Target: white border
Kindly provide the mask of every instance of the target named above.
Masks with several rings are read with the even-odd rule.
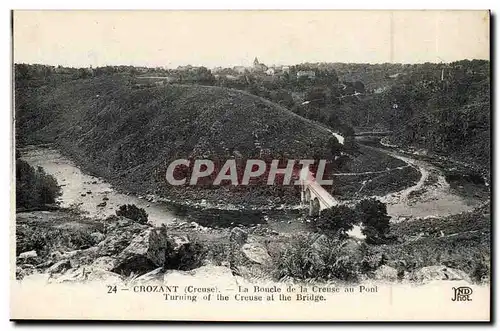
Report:
[[[251,1],[220,1],[216,0],[208,1],[152,1],[148,0],[134,1],[124,0],[118,1],[89,0],[85,1],[58,1],[46,1],[42,3],[35,1],[3,1],[0,19],[3,25],[0,44],[3,48],[2,57],[1,76],[3,80],[2,97],[3,109],[0,113],[0,126],[0,149],[2,157],[0,181],[0,198],[3,227],[3,235],[0,265],[9,266],[9,242],[10,192],[10,151],[11,123],[10,118],[11,102],[11,46],[10,9],[424,9],[492,9],[494,14],[498,15],[500,3],[498,0],[450,1],[422,0],[413,2],[395,1],[346,1],[332,2],[312,0],[300,1],[255,0]],[[3,268],[2,277],[2,295],[1,312],[2,328],[11,329],[14,325],[8,322],[9,316],[9,276],[7,271]],[[103,326],[89,325],[85,327],[94,330],[102,330]],[[493,146],[500,146],[499,135],[495,135]],[[497,114],[495,118],[495,128],[499,127],[500,116]],[[498,169],[495,167],[496,173],[494,184],[498,184]],[[498,238],[499,225],[497,223],[494,236]],[[498,43],[498,33],[491,33],[495,38],[494,43]],[[54,326],[46,325],[41,327],[51,331]],[[138,330],[144,328],[144,325],[130,327]],[[496,266],[498,266],[498,258],[496,252],[494,253]],[[273,328],[277,325],[264,326],[260,325],[258,327]],[[499,93],[496,85],[494,89],[495,97]],[[356,329],[361,327],[351,325],[348,329]],[[114,325],[113,328],[123,328],[123,325]],[[450,328],[456,329],[460,325],[451,325]],[[497,64],[493,75],[497,77]],[[73,326],[67,325],[61,328],[67,329]],[[169,328],[179,327],[174,325],[165,326]],[[491,59],[496,62],[497,56]],[[494,313],[498,317],[498,310]],[[421,327],[430,327],[425,324]],[[335,324],[336,328],[341,326]]]

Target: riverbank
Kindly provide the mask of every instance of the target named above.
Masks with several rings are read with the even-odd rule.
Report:
[[[414,230],[403,230],[403,225],[391,225],[392,233],[398,236],[395,243],[387,245],[368,245],[361,240],[350,239],[341,240],[303,231],[292,233],[277,232],[264,224],[226,228],[209,228],[196,223],[174,222],[160,226],[138,223],[123,217],[109,217],[105,219],[90,218],[71,210],[20,213],[16,215],[17,268],[16,273],[18,279],[42,279],[48,283],[76,283],[90,281],[99,281],[108,283],[137,281],[143,283],[160,280],[171,270],[187,271],[191,270],[221,268],[250,282],[263,281],[306,283],[328,283],[342,285],[378,281],[394,283],[425,283],[436,280],[458,280],[470,283],[487,283],[489,279],[489,218],[481,209],[475,214],[451,219],[436,224],[432,233],[418,237],[418,227],[414,221],[406,224]],[[454,234],[456,230],[463,231],[464,222],[470,222],[469,216],[477,218],[480,214],[484,222],[476,224],[475,232]]]

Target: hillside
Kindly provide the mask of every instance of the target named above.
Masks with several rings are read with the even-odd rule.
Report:
[[[55,143],[61,151],[74,159],[76,163],[95,175],[102,176],[118,186],[137,193],[154,193],[186,199],[228,199],[232,202],[242,202],[259,198],[284,197],[284,201],[298,199],[294,187],[288,192],[271,192],[268,187],[237,188],[199,191],[188,188],[174,188],[166,184],[164,177],[166,167],[172,160],[180,158],[242,159],[259,157],[263,154],[277,158],[332,158],[332,136],[322,127],[264,99],[240,91],[217,87],[193,85],[172,85],[137,89],[125,74],[88,79],[81,79],[54,86],[28,87],[20,83],[16,88],[16,136],[18,144]]]

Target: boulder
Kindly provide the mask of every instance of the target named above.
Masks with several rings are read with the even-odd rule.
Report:
[[[67,272],[56,278],[54,278],[53,282],[58,283],[70,283],[91,282],[95,282],[108,285],[114,284],[118,284],[123,282],[123,278],[118,274],[95,267],[85,265],[75,269],[68,270]]]
[[[232,229],[230,233],[230,242],[233,243],[238,244],[236,245],[241,246],[246,243],[248,237],[248,233],[244,230],[240,228],[236,227]]]
[[[73,266],[80,265],[90,264],[98,255],[98,248],[97,246],[93,246],[86,249],[76,250],[71,251],[63,253],[60,257],[61,260],[69,260],[71,261]]]
[[[453,269],[442,265],[438,266],[430,266],[424,267],[418,270],[413,272],[408,275],[408,279],[411,281],[424,283],[437,280],[456,281],[465,281],[470,283],[472,282],[470,278],[466,273],[462,271],[457,269]]]
[[[50,274],[62,273],[63,272],[69,269],[71,269],[71,262],[68,260],[62,260],[54,264],[49,268],[48,268],[46,272]]]
[[[104,240],[105,239],[105,235],[100,232],[94,232],[89,235],[92,237],[92,238],[95,244],[96,244]]]
[[[190,244],[188,237],[184,236],[169,236],[170,244],[171,242],[171,247],[173,251],[180,251],[178,250],[182,248],[180,247],[186,246]]]
[[[162,281],[163,279],[164,272],[162,267],[159,267],[135,279],[133,281],[141,284],[153,282],[158,281]]]
[[[149,227],[146,225],[140,224],[124,218],[120,218],[116,221],[113,221],[106,224],[106,237],[97,245],[98,249],[98,256],[113,256],[118,254],[124,250],[131,242],[134,237]]]
[[[241,251],[246,258],[250,261],[259,264],[265,264],[269,262],[270,262],[271,258],[266,248],[260,243],[255,242],[253,243],[249,243],[245,244],[241,247]]]
[[[131,242],[117,257],[117,261],[115,266],[112,270],[113,272],[129,274],[132,273],[144,273],[164,265],[167,249],[173,246],[177,248],[185,244],[184,238],[177,238],[177,241],[173,240],[173,244],[169,242],[166,235],[153,228],[150,228],[135,236]]]
[[[116,259],[112,257],[108,256],[104,256],[97,258],[93,263],[92,261],[91,267],[100,269],[108,271],[112,270],[116,264]]]
[[[24,252],[20,254],[19,254],[18,258],[23,259],[35,258],[38,257],[37,252],[34,250],[30,251]]]
[[[393,282],[398,280],[398,271],[394,268],[390,267],[386,265],[381,265],[374,273],[374,279],[378,280],[385,281]]]

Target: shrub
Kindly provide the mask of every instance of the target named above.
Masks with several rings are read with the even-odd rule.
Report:
[[[347,206],[343,205],[338,205],[322,211],[320,216],[319,216],[311,223],[314,228],[319,232],[324,233],[328,235],[337,235],[341,238],[347,237],[347,232],[352,230],[353,226],[356,222],[356,216],[355,211]]]
[[[16,162],[16,207],[27,208],[42,208],[46,205],[55,203],[55,199],[61,194],[61,190],[53,176],[46,174],[42,167],[34,168],[24,161],[19,159]]]
[[[278,279],[289,277],[300,280],[316,279],[324,281],[334,279],[351,282],[357,281],[360,267],[360,255],[348,247],[345,242],[326,238],[319,243],[315,242],[310,238],[295,237],[293,241],[282,249],[282,250],[274,260],[275,269],[273,272],[273,276]]]
[[[130,219],[142,224],[146,224],[148,220],[148,215],[144,209],[142,208],[138,208],[136,205],[132,204],[127,204],[125,205],[121,205],[117,211],[116,210],[116,215],[118,216],[122,216],[126,218]]]
[[[376,244],[385,242],[387,238],[387,235],[390,229],[390,223],[389,225],[390,218],[387,214],[387,209],[385,204],[373,198],[363,200],[355,207],[359,218],[362,224],[362,232],[366,237],[366,242]]]

